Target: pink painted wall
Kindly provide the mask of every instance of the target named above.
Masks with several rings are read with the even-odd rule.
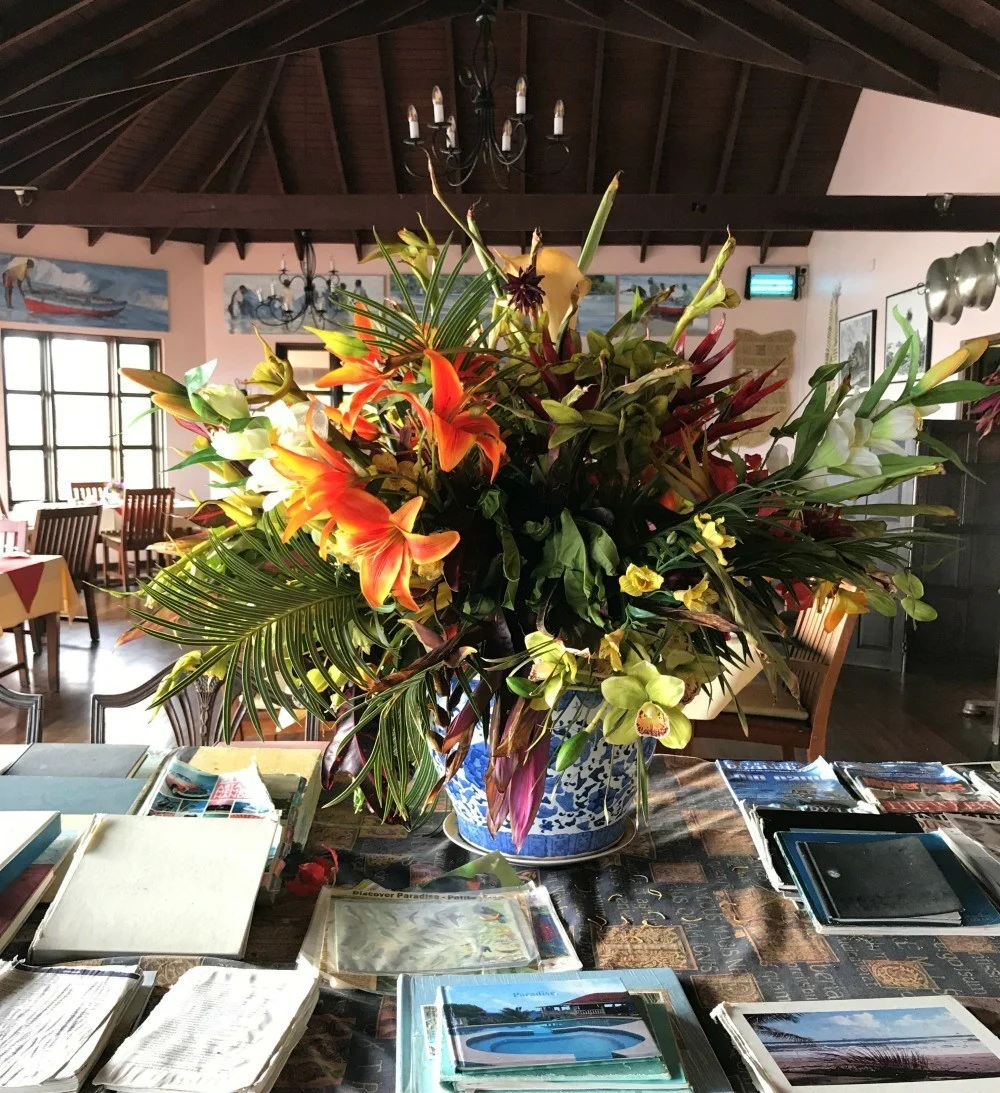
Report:
[[[870,91],[863,91],[828,191],[834,194],[934,194],[944,192],[995,192],[1000,171],[1000,119]],[[825,354],[830,297],[838,282],[841,286],[839,313],[843,318],[873,308],[877,309],[876,362],[880,360],[884,345],[886,296],[921,283],[931,261],[987,240],[982,235],[941,232],[921,233],[815,233],[809,248],[810,270],[806,332],[806,356],[817,363]],[[1000,331],[1000,296],[989,311],[966,310],[957,325],[933,324],[931,359],[941,359],[968,338]],[[800,390],[804,390],[805,376],[799,372]],[[953,416],[951,406],[941,413]]]

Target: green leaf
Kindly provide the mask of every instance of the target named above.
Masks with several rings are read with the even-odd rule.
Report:
[[[816,369],[808,381],[810,387],[815,387],[821,384],[826,383],[836,378],[846,368],[846,362],[832,362]]]
[[[208,383],[217,366],[217,361],[213,360],[188,370],[184,375],[184,383],[188,396]]]
[[[557,772],[561,773],[576,762],[584,752],[591,734],[586,730],[582,730],[563,741],[557,753],[554,766]]]
[[[904,611],[916,622],[927,622],[932,621],[938,617],[936,609],[922,600],[910,597],[906,597],[901,601]]]
[[[912,398],[912,404],[916,406],[924,406],[969,401],[977,401],[1000,391],[1000,385],[989,385],[972,380],[962,379],[944,383]]]
[[[958,454],[948,445],[938,437],[924,430],[918,433],[917,438],[918,442],[924,445],[955,465],[962,473],[972,474]]]
[[[914,333],[899,346],[890,363],[872,385],[862,401],[857,411],[857,417],[868,417],[882,399],[891,382],[907,356],[914,352],[919,355],[919,343]]]
[[[192,408],[204,421],[215,424],[226,424],[225,419],[216,413],[207,401],[193,391],[189,393],[189,400]]]
[[[899,516],[904,517],[922,515],[942,517],[955,517],[955,510],[947,506],[928,504],[909,504],[877,503],[851,506],[849,510],[850,515],[860,514],[872,516]]]
[[[613,356],[613,347],[604,334],[596,330],[588,330],[586,336],[589,351],[593,354],[603,354],[609,358]]]
[[[916,599],[920,599],[924,593],[924,587],[922,582],[916,575],[909,571],[904,570],[896,572],[892,576],[892,582],[898,590],[906,596]]]
[[[326,348],[338,358],[364,358],[368,356],[368,347],[360,338],[353,334],[340,331],[323,330],[305,325],[305,329],[320,339]]]
[[[616,174],[607,187],[596,212],[583,244],[577,264],[582,274],[586,274],[598,248],[602,234],[613,205],[618,189],[618,175]]]
[[[616,545],[610,534],[601,526],[593,522],[580,520],[580,524],[584,527],[588,540],[590,558],[598,568],[603,570],[607,575],[612,576],[617,573],[620,563],[619,553]]]
[[[557,425],[552,431],[548,445],[549,449],[555,448],[578,435],[587,426],[583,425],[570,425]]]
[[[220,456],[210,447],[203,449],[194,451],[172,467],[168,468],[168,473],[180,469],[201,464],[222,461]]]
[[[838,503],[881,492],[887,485],[890,479],[888,475],[873,476],[853,479],[847,482],[808,491],[808,500],[829,503]]]
[[[868,604],[875,609],[878,613],[890,618],[895,616],[897,611],[897,601],[893,596],[881,589],[865,589],[865,594]]]
[[[533,697],[537,690],[537,685],[524,677],[515,675],[509,675],[506,680],[506,684],[510,691],[521,697],[528,698]]]
[[[570,406],[565,405],[561,402],[550,399],[542,399],[542,405],[551,420],[559,424],[584,425],[584,419],[581,413]]]
[[[521,554],[516,539],[510,530],[506,528],[501,528],[500,533],[502,548],[502,562],[503,572],[507,582],[507,587],[502,606],[512,610],[516,605],[516,596],[521,573]]]

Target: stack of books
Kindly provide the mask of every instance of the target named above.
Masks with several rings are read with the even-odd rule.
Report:
[[[0,962],[0,1087],[20,1093],[76,1093],[119,1026],[132,1024],[147,1001],[153,977],[143,978],[134,967],[82,968],[58,967],[42,968]]]
[[[835,765],[842,777],[861,799],[873,805],[882,813],[904,813],[926,815],[961,813],[1000,815],[1000,802],[991,790],[982,790],[957,771],[941,763],[908,761],[889,763],[839,763]]]
[[[966,779],[984,795],[996,801],[1000,801],[1000,762],[974,762],[959,764],[950,764],[948,769]]]
[[[318,978],[305,972],[199,966],[185,972],[133,1034],[126,1039],[94,1077],[95,1084],[124,1093],[267,1093],[272,1088],[297,1042],[301,1039],[319,996]]]
[[[667,1093],[722,1093],[732,1090],[673,972],[667,969],[465,976],[400,976],[397,999],[397,1089],[402,1093],[468,1093],[472,1091],[546,1093],[645,1090]]]
[[[1000,1041],[953,997],[935,996],[834,1001],[756,1003],[718,1006],[711,1015],[729,1035],[761,1093],[814,1093],[830,1087],[846,1087],[854,1093],[880,1093],[885,1090],[946,1089],[954,1093],[996,1093],[1000,1088]]]

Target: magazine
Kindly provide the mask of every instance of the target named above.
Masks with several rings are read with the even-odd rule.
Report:
[[[209,774],[175,758],[169,762],[139,811],[141,815],[217,818],[280,818],[254,761],[244,769],[229,773]]]
[[[837,763],[837,768],[862,798],[874,804],[884,813],[900,812],[924,814],[959,813],[1000,814],[1000,803],[975,788],[962,776],[940,762],[894,762],[890,763]]]
[[[857,810],[861,804],[841,783],[833,766],[822,757],[807,765],[791,761],[751,761],[719,760],[717,766],[738,805],[824,810]]]
[[[1000,1090],[1000,1041],[954,998],[944,995],[918,997],[823,1001],[720,1004],[711,1015],[725,1029],[749,1069],[757,1087],[765,1093],[827,1093],[831,1087],[843,1087],[851,1093],[903,1093],[925,1085],[936,1093],[983,1093]]]
[[[657,1058],[662,1055],[649,1027],[620,980],[603,984],[597,989],[592,981],[583,976],[548,985],[543,982],[502,984],[473,981],[445,986],[441,990],[441,1009],[454,1067],[460,1072],[495,1069],[530,1068]]]

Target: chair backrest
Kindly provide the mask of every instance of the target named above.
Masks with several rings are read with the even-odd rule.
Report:
[[[223,709],[224,686],[218,678],[207,676],[200,676],[162,706],[168,717],[177,747],[198,746],[210,746],[225,742],[228,725],[230,740],[235,736],[247,711],[242,689],[228,712]],[[163,678],[170,670],[169,665],[134,690],[118,694],[94,694],[92,698],[91,725],[91,743],[106,743],[106,711],[110,708],[124,708],[147,703],[155,694]]]
[[[37,512],[33,548],[36,554],[62,555],[76,584],[94,577],[95,561],[95,547],[102,515],[102,505],[83,505],[74,507],[42,508]]]
[[[71,482],[70,486],[71,492],[71,497],[74,501],[87,502],[97,502],[102,500],[111,483],[106,481],[92,481],[90,482]]]
[[[0,518],[0,553],[8,553],[14,551],[23,552],[27,550],[27,539],[28,525],[26,521],[18,521]]]
[[[170,488],[151,488],[147,489],[126,489],[123,496],[121,530],[122,544],[125,549],[142,550],[152,543],[164,540],[170,530],[170,519],[173,511],[174,491]]]
[[[11,690],[0,684],[0,704],[26,711],[26,725],[25,744],[41,743],[44,700],[43,694],[25,693]]]
[[[834,692],[858,616],[847,613],[827,629],[836,607],[835,597],[829,597],[822,608],[812,607],[799,613],[791,637],[792,648],[788,663],[799,680],[799,702],[810,713],[810,756],[821,755],[825,746],[827,726]]]

